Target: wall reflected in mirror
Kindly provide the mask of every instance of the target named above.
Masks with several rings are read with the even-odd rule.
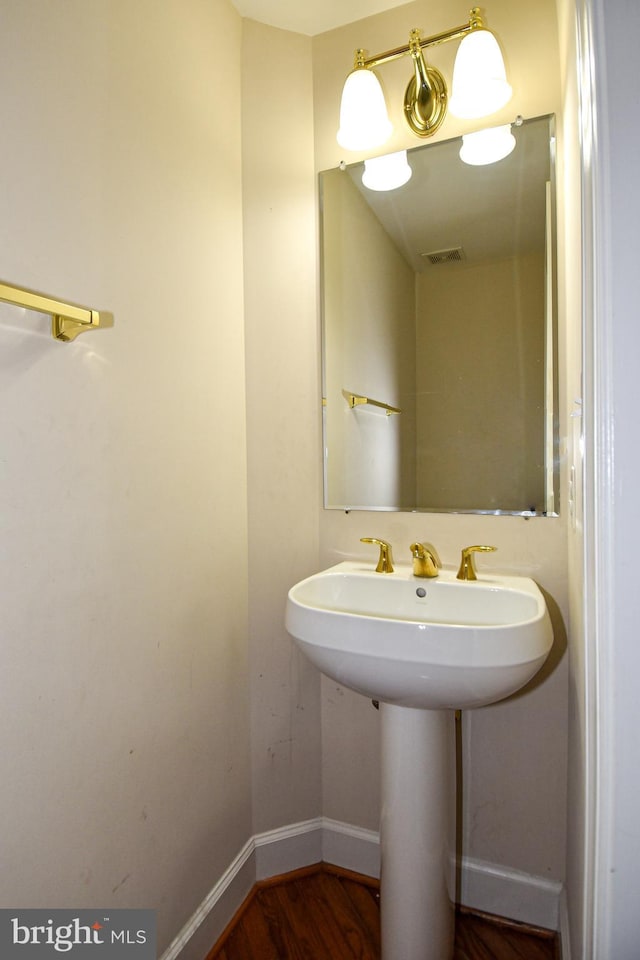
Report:
[[[394,191],[369,191],[362,183],[363,163],[320,174],[322,241],[324,485],[326,508],[551,515],[558,511],[555,217],[553,117],[546,116],[514,126],[515,150],[497,163],[471,167],[460,160],[460,138],[408,150],[412,179]]]

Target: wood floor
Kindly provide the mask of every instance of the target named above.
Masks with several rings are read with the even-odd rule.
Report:
[[[206,960],[380,960],[379,896],[376,882],[329,866],[323,865],[299,871],[258,885],[226,933],[210,952]],[[456,939],[454,960],[560,960],[559,944],[554,934],[463,910],[456,915]]]

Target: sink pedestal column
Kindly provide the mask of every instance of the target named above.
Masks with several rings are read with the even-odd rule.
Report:
[[[455,784],[455,716],[453,711],[422,710],[397,706],[381,702],[382,757],[381,876],[381,916],[382,960],[449,960],[453,956],[454,914]]]

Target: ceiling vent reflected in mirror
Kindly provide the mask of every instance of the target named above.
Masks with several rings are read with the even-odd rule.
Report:
[[[462,247],[455,247],[449,249],[422,253],[421,257],[433,265],[438,265],[446,263],[459,263],[465,260],[465,255]]]

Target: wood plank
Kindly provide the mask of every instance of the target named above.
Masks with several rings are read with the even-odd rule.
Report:
[[[280,920],[274,916],[274,912],[265,907],[255,895],[249,908],[244,914],[236,929],[244,932],[244,940],[239,938],[235,941],[230,937],[227,950],[230,960],[239,960],[245,960],[244,952],[248,960],[278,960],[282,956],[283,942],[280,931]]]
[[[281,892],[288,884],[258,889],[255,900],[257,909],[261,909],[268,928],[270,945],[276,949],[276,955],[275,960],[286,958],[293,960],[307,960],[309,954],[305,953],[304,944],[299,942],[299,937],[296,929],[292,926],[290,911],[282,906]],[[256,960],[263,960],[262,954],[257,954]],[[266,954],[264,960],[272,960]],[[260,947],[260,941],[255,946]]]
[[[280,907],[305,958],[313,957],[317,960],[332,960],[332,956],[339,956],[342,945],[339,941],[336,945],[335,937],[336,931],[332,929],[322,931],[313,897],[308,890],[315,877],[310,877],[303,881],[294,881],[275,888],[275,893]]]
[[[340,883],[353,905],[371,941],[372,945],[379,954],[380,951],[380,927],[379,892],[374,888],[346,878],[340,878]]]
[[[243,921],[234,927],[225,943],[223,950],[228,960],[257,960],[258,955],[263,960],[277,960],[277,954],[270,949],[267,941],[263,941],[260,954],[254,949],[256,945],[252,942],[249,931],[245,923],[247,914],[245,914]],[[221,960],[221,952],[217,952],[215,960]]]
[[[331,957],[352,957],[361,960],[377,960],[379,949],[343,887],[340,881],[326,873],[320,873],[306,881],[306,895],[317,922],[321,924],[327,941],[331,946]]]

